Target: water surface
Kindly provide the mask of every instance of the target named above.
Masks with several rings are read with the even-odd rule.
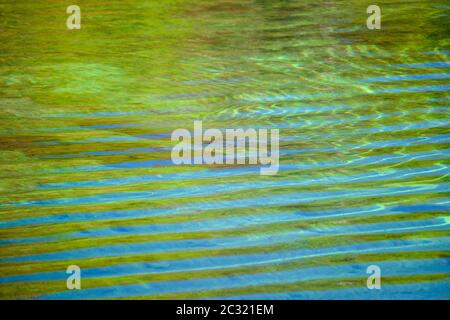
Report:
[[[0,299],[103,298],[376,299],[448,299],[450,294],[449,157],[450,118],[448,111],[450,83],[449,7],[446,1],[378,1],[382,14],[381,30],[366,29],[368,1],[271,1],[203,0],[78,2],[82,15],[81,30],[66,29],[66,4],[55,1],[3,1],[0,5],[0,167]],[[172,165],[170,133],[177,128],[192,130],[194,121],[201,120],[204,128],[280,128],[280,171],[275,176],[261,176],[259,167],[246,165]],[[82,290],[67,291],[65,270],[71,264],[82,268]],[[382,290],[367,290],[367,266],[375,264],[382,269]]]

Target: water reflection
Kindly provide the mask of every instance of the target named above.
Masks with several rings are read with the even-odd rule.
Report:
[[[127,1],[81,2],[82,30],[65,29],[65,5],[51,1],[5,1],[1,4],[2,28],[0,35],[0,156],[0,298],[96,298],[119,297],[165,298],[227,297],[254,298],[403,298],[402,292],[409,289],[413,298],[437,298],[448,292],[449,207],[448,194],[448,96],[449,86],[448,7],[444,1],[382,2],[382,30],[366,29],[368,1],[205,1],[176,0],[158,2]],[[190,128],[196,119],[209,128],[280,128],[280,170],[277,176],[259,176],[259,168],[248,166],[174,166],[170,160],[170,133],[177,128]],[[390,284],[382,297],[365,293],[365,265],[386,266]],[[86,270],[82,292],[64,291],[65,268],[74,263]]]

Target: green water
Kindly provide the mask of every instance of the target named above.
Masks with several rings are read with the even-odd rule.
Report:
[[[203,298],[220,297],[297,299],[302,298],[449,298],[449,291],[449,129],[449,4],[445,1],[377,1],[382,13],[381,30],[366,29],[368,1],[141,1],[77,2],[81,9],[81,30],[67,30],[66,3],[58,1],[4,1],[0,2],[0,298]],[[260,176],[259,167],[228,165],[172,165],[170,132],[178,128],[192,129],[195,120],[203,121],[203,128],[278,128],[280,132],[280,170],[276,176]],[[366,267],[373,264],[381,266],[383,291],[366,289]],[[82,270],[82,290],[66,290],[67,266],[78,265]]]

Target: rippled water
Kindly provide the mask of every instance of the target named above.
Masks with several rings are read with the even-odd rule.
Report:
[[[447,1],[378,1],[382,14],[382,30],[366,29],[368,1],[220,1],[79,1],[82,14],[82,30],[66,30],[66,4],[50,1],[4,1],[0,3],[0,162],[0,298],[220,298],[333,299],[449,298],[450,248],[448,159],[450,137],[448,108],[450,84],[449,6]],[[177,128],[192,129],[194,120],[202,120],[205,128],[280,128],[280,172],[275,176],[261,176],[256,166],[172,165],[170,133]],[[82,290],[66,290],[66,267],[77,264],[82,270]],[[382,268],[382,290],[368,290],[366,268],[373,264]]]

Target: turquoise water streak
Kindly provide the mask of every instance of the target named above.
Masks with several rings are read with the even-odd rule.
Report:
[[[53,1],[5,1],[1,2],[0,72],[0,299],[176,299],[180,298],[237,299],[450,299],[449,103],[450,79],[449,7],[445,1],[378,1],[382,14],[381,30],[366,29],[368,1],[173,0],[169,1],[79,1],[82,15],[81,30],[66,29],[66,4]],[[261,176],[259,165],[173,165],[171,133],[180,127],[192,131],[194,121],[203,121],[203,128],[280,129],[280,165],[278,175]],[[81,290],[67,290],[67,266],[76,264],[82,269]],[[382,290],[367,290],[367,266],[379,265],[382,275]]]

